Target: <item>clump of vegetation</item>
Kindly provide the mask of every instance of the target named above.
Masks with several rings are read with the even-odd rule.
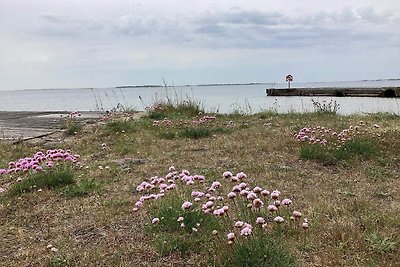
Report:
[[[136,131],[136,128],[133,122],[129,120],[119,119],[114,119],[116,120],[112,120],[106,123],[105,128],[105,133],[109,134],[112,133],[127,133]]]
[[[331,99],[328,103],[325,99],[321,102],[315,99],[311,99],[315,112],[319,113],[330,114],[335,115],[340,108],[340,106],[336,101],[332,100]]]
[[[65,129],[64,134],[67,135],[74,135],[80,132],[82,128],[82,124],[78,121],[78,118],[81,117],[81,113],[76,111],[70,113],[65,117],[64,118],[63,128]]]
[[[16,196],[28,192],[35,190],[42,189],[50,189],[62,187],[69,184],[73,184],[74,182],[73,176],[74,176],[72,169],[68,167],[57,167],[45,172],[40,172],[32,175],[14,184],[8,194],[11,196]]]
[[[78,197],[87,195],[91,193],[101,193],[103,190],[104,183],[93,178],[89,179],[84,179],[78,183],[72,184],[67,186],[61,190],[62,194],[66,196],[67,197]]]
[[[136,189],[143,194],[135,204],[134,211],[137,212],[144,207],[145,203],[150,202],[149,211],[149,228],[156,246],[164,255],[178,250],[183,257],[190,253],[202,253],[215,249],[213,255],[215,262],[238,266],[263,266],[267,262],[273,266],[295,266],[297,259],[286,250],[282,249],[281,240],[286,238],[285,233],[305,237],[308,229],[308,219],[301,220],[302,215],[299,211],[291,210],[292,200],[285,198],[281,198],[281,194],[277,189],[271,192],[258,186],[253,187],[246,183],[247,175],[243,172],[233,175],[229,170],[223,173],[221,182],[215,181],[208,186],[205,182],[205,177],[201,175],[192,175],[186,169],[178,173],[172,165],[170,171],[165,177],[154,176],[148,181],[142,182]],[[232,190],[228,190],[232,183]]]
[[[166,118],[172,119],[181,118],[191,118],[199,115],[200,114],[204,113],[204,109],[199,105],[201,104],[192,100],[176,101],[175,102],[169,98],[166,102],[162,102],[154,104],[146,109],[148,113],[148,117],[152,119],[159,120]]]
[[[378,153],[378,147],[377,142],[373,139],[374,135],[366,125],[363,122],[358,125],[349,127],[339,132],[333,130],[329,128],[319,126],[315,127],[303,127],[295,136],[296,140],[302,143],[300,150],[300,158],[316,160],[325,164],[333,164],[339,161],[348,159],[354,156],[367,160]],[[379,125],[374,125],[373,128],[379,128]]]

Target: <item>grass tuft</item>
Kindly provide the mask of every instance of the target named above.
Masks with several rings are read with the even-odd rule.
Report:
[[[353,157],[353,156],[357,156],[362,159],[369,159],[373,156],[377,155],[378,151],[377,145],[374,141],[366,139],[357,139],[346,142],[346,144],[340,147],[326,147],[321,145],[315,144],[314,145],[308,144],[303,145],[300,150],[300,158],[308,160],[315,160],[325,165],[330,165],[338,163],[340,161],[349,159]]]
[[[105,127],[105,132],[108,133],[115,133],[120,132],[118,133],[124,132],[128,133],[129,132],[134,132],[136,129],[133,123],[129,121],[121,120],[115,120],[108,122]]]
[[[376,233],[371,233],[366,239],[372,249],[379,252],[383,252],[387,253],[392,251],[394,248],[396,244],[396,243],[393,239]]]
[[[79,197],[83,196],[88,195],[93,192],[96,193],[101,193],[103,190],[103,182],[97,180],[93,178],[91,179],[85,179],[80,182],[76,184],[67,186],[61,190],[63,195],[67,197]]]
[[[49,170],[34,174],[27,178],[22,180],[21,182],[15,183],[9,193],[10,196],[17,196],[27,192],[35,190],[33,189],[46,188],[50,189],[55,188],[62,187],[66,185],[74,183],[73,172],[71,168],[56,168]]]
[[[153,218],[160,218],[160,222],[155,225],[149,225],[147,229],[148,233],[152,233],[156,248],[163,255],[167,255],[175,251],[179,252],[182,256],[186,256],[188,253],[201,251],[209,242],[212,237],[211,233],[212,231],[220,228],[219,222],[217,220],[213,215],[206,214],[200,210],[195,210],[183,211],[181,207],[184,200],[176,196],[174,197],[166,197],[150,207],[149,214],[150,220]],[[181,215],[184,219],[183,221],[184,227],[177,220]],[[194,227],[197,231],[192,231]]]
[[[162,103],[157,103],[152,106],[149,110],[149,118],[159,120],[166,118],[174,119],[179,118],[189,118],[197,116],[201,113],[204,113],[204,110],[200,107],[200,103],[191,100],[179,101],[175,103],[171,100],[166,101],[168,102]]]
[[[288,250],[284,248],[284,246],[280,244],[280,241],[276,239],[273,240],[265,235],[261,234],[260,236],[255,236],[251,238],[248,238],[240,242],[235,243],[233,249],[233,255],[226,255],[231,256],[228,260],[229,263],[228,266],[235,266],[239,267],[256,266],[283,267],[287,267],[298,266],[298,262],[294,256],[290,254]]]
[[[178,136],[180,137],[193,139],[197,139],[209,137],[212,135],[212,130],[211,130],[207,128],[188,128],[178,132]]]

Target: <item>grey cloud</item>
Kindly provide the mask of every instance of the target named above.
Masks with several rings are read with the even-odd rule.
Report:
[[[372,7],[358,9],[346,8],[330,12],[322,11],[296,17],[289,16],[276,12],[265,12],[235,8],[222,11],[197,14],[187,14],[186,17],[159,16],[140,14],[130,14],[105,20],[91,18],[77,19],[49,14],[40,15],[41,22],[39,30],[42,34],[51,35],[90,35],[109,34],[137,41],[143,41],[161,44],[166,42],[183,46],[221,48],[260,48],[283,47],[343,46],[344,43],[363,41],[370,44],[381,42],[388,39],[390,34],[379,30],[374,30],[374,24],[381,24],[390,23],[391,17],[376,12]],[[360,25],[368,25],[362,31]]]
[[[210,46],[215,48],[232,47],[255,48],[313,46],[324,45],[334,46],[338,45],[342,46],[343,42],[365,41],[374,42],[381,42],[390,35],[371,29],[367,31],[362,31],[357,28],[360,23],[378,21],[382,23],[388,23],[390,18],[377,14],[372,8],[368,8],[360,10],[354,10],[350,8],[335,11],[330,13],[326,12],[320,12],[298,18],[288,17],[278,13],[264,13],[256,11],[251,12],[244,10],[230,10],[223,13],[216,13],[201,17],[194,22],[194,37]]]
[[[35,32],[41,35],[52,36],[75,36],[91,34],[97,34],[103,31],[107,26],[107,22],[102,22],[98,19],[92,18],[79,19],[67,16],[62,15],[50,14],[43,14],[38,16],[38,24],[37,28]]]

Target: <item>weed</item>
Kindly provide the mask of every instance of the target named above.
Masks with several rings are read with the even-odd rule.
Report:
[[[377,154],[378,151],[376,143],[372,140],[364,139],[355,139],[347,142],[342,146],[334,148],[321,145],[305,144],[301,146],[300,151],[300,158],[310,160],[315,160],[324,164],[327,165],[335,164],[340,161],[349,159],[353,156],[357,156],[362,159],[369,159],[373,156]]]
[[[180,196],[173,196],[164,198],[156,204],[150,206],[149,211],[150,218],[160,218],[158,223],[149,225],[147,229],[149,232],[153,234],[155,243],[157,248],[161,254],[166,255],[176,251],[180,252],[183,257],[190,252],[198,252],[208,243],[205,241],[210,241],[212,231],[221,228],[216,218],[211,215],[203,213],[201,210],[193,210],[183,211],[181,207],[183,200]],[[179,219],[181,216],[182,220]]]
[[[81,131],[82,127],[82,125],[78,123],[72,123],[67,125],[66,124],[64,134],[69,136],[71,135],[75,135]]]
[[[67,197],[78,197],[87,195],[91,193],[101,193],[103,190],[103,185],[104,183],[93,178],[89,179],[84,179],[78,183],[76,184],[67,186],[61,190],[62,194],[66,196]]]
[[[178,118],[189,118],[197,116],[205,111],[200,107],[200,104],[196,102],[191,100],[179,101],[174,102],[170,99],[165,102],[162,102],[154,104],[151,107],[147,108],[149,118],[159,120],[166,118],[171,118],[169,119]]]
[[[62,187],[66,185],[74,183],[73,174],[72,168],[55,168],[45,172],[41,172],[33,174],[30,177],[26,178],[19,182],[14,184],[9,193],[10,196],[15,196],[23,194],[23,193],[31,191],[35,189],[41,189],[46,188],[50,189],[55,188]]]
[[[70,265],[69,260],[69,258],[65,256],[56,256],[51,259],[51,266],[54,267],[61,267],[68,266]]]
[[[340,109],[340,105],[335,101],[331,100],[328,102],[327,102],[324,100],[321,102],[315,99],[311,99],[312,103],[314,108],[317,113],[332,114],[332,115],[336,114],[339,109]]]
[[[197,139],[209,137],[212,135],[212,130],[211,130],[207,128],[187,128],[178,132],[178,136],[181,137],[193,139]]]
[[[396,244],[396,243],[392,238],[381,235],[377,233],[371,233],[366,239],[372,249],[379,252],[389,252],[393,250]]]
[[[105,133],[117,133],[126,132],[126,133],[130,132],[134,132],[136,129],[134,123],[130,122],[132,121],[124,120],[112,120],[105,125]]]
[[[289,267],[294,266],[298,266],[298,263],[295,257],[289,253],[289,252],[281,243],[280,239],[272,239],[264,234],[259,235],[252,238],[245,239],[241,242],[234,243],[232,250],[234,254],[225,261],[230,264],[225,264],[225,265],[242,267],[252,266]]]

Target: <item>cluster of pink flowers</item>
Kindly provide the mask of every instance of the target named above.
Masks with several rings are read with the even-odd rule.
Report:
[[[194,119],[192,122],[192,124],[197,125],[205,124],[209,122],[215,121],[217,118],[216,116],[206,115],[203,116],[199,118]]]
[[[41,151],[36,152],[32,157],[28,157],[22,158],[16,161],[12,161],[8,163],[8,169],[0,169],[0,176],[4,174],[10,174],[22,172],[28,172],[32,170],[38,172],[43,170],[44,166],[51,168],[55,163],[60,161],[67,162],[75,162],[79,159],[79,155],[74,155],[70,150],[56,149],[48,150],[45,154]]]
[[[164,120],[154,120],[153,122],[153,126],[163,126],[161,125],[168,126],[173,125],[173,122],[170,120],[166,118],[162,119]]]
[[[74,112],[70,112],[67,116],[68,118],[72,118],[81,117],[81,113],[77,111],[72,111]]]
[[[136,191],[144,193],[135,204],[133,211],[138,211],[144,204],[146,200],[158,199],[164,197],[166,192],[176,188],[179,181],[185,185],[192,185],[196,182],[204,182],[205,177],[201,175],[191,175],[188,170],[182,170],[180,173],[176,171],[174,166],[169,167],[169,171],[165,177],[161,177],[155,176],[150,178],[149,181],[144,181],[136,187]],[[189,204],[186,204],[181,207],[186,208],[190,208]],[[153,190],[158,191],[157,193],[149,193]]]
[[[190,125],[200,125],[208,123],[216,120],[217,118],[216,116],[206,115],[202,115],[204,116],[192,118],[192,121],[183,120],[179,120],[177,124],[181,126]],[[163,126],[173,126],[174,124],[172,121],[166,118],[162,119],[164,120],[154,120],[153,122],[153,126],[158,126],[156,127]]]
[[[192,200],[185,200],[181,206],[183,212],[190,210],[197,209],[211,216],[222,217],[226,217],[224,220],[231,218],[231,212],[234,219],[241,214],[238,200],[248,207],[249,211],[257,215],[255,221],[251,223],[238,220],[234,221],[233,225],[235,230],[227,234],[228,244],[234,244],[236,236],[251,237],[254,230],[253,227],[259,227],[266,231],[269,227],[269,223],[273,223],[277,225],[301,225],[304,229],[308,229],[308,221],[306,218],[302,224],[299,220],[302,216],[299,211],[290,212],[288,208],[294,204],[290,198],[281,198],[281,192],[277,190],[270,191],[259,186],[250,187],[249,184],[243,181],[248,176],[244,173],[240,172],[235,175],[231,171],[227,171],[222,174],[223,182],[233,182],[234,184],[229,192],[226,192],[227,186],[218,181],[214,181],[209,185],[203,184],[204,190],[200,190],[192,189],[191,194]],[[138,192],[143,192],[148,194],[142,195],[136,203],[132,211],[137,211],[143,207],[145,201],[162,198],[170,189],[174,189],[180,184],[184,186],[191,186],[197,182],[201,183],[205,181],[205,177],[201,175],[191,175],[188,170],[183,170],[178,173],[172,165],[168,174],[164,177],[153,177],[148,180],[141,183],[136,188]],[[177,218],[177,222],[181,223],[181,227],[185,227],[184,222],[184,215]],[[151,223],[156,224],[161,220],[157,218],[153,218]],[[159,191],[156,193],[150,193],[151,190]],[[212,234],[219,234],[215,229]]]
[[[343,144],[347,141],[352,139],[356,135],[361,133],[364,131],[368,131],[362,128],[366,126],[362,120],[358,125],[351,125],[347,128],[340,131],[334,131],[333,129],[322,126],[310,127],[305,127],[300,129],[298,133],[294,134],[294,138],[298,141],[303,142],[307,142],[310,144],[319,144],[324,146],[330,144],[339,146]],[[374,124],[374,128],[379,128],[379,126],[377,127]]]

